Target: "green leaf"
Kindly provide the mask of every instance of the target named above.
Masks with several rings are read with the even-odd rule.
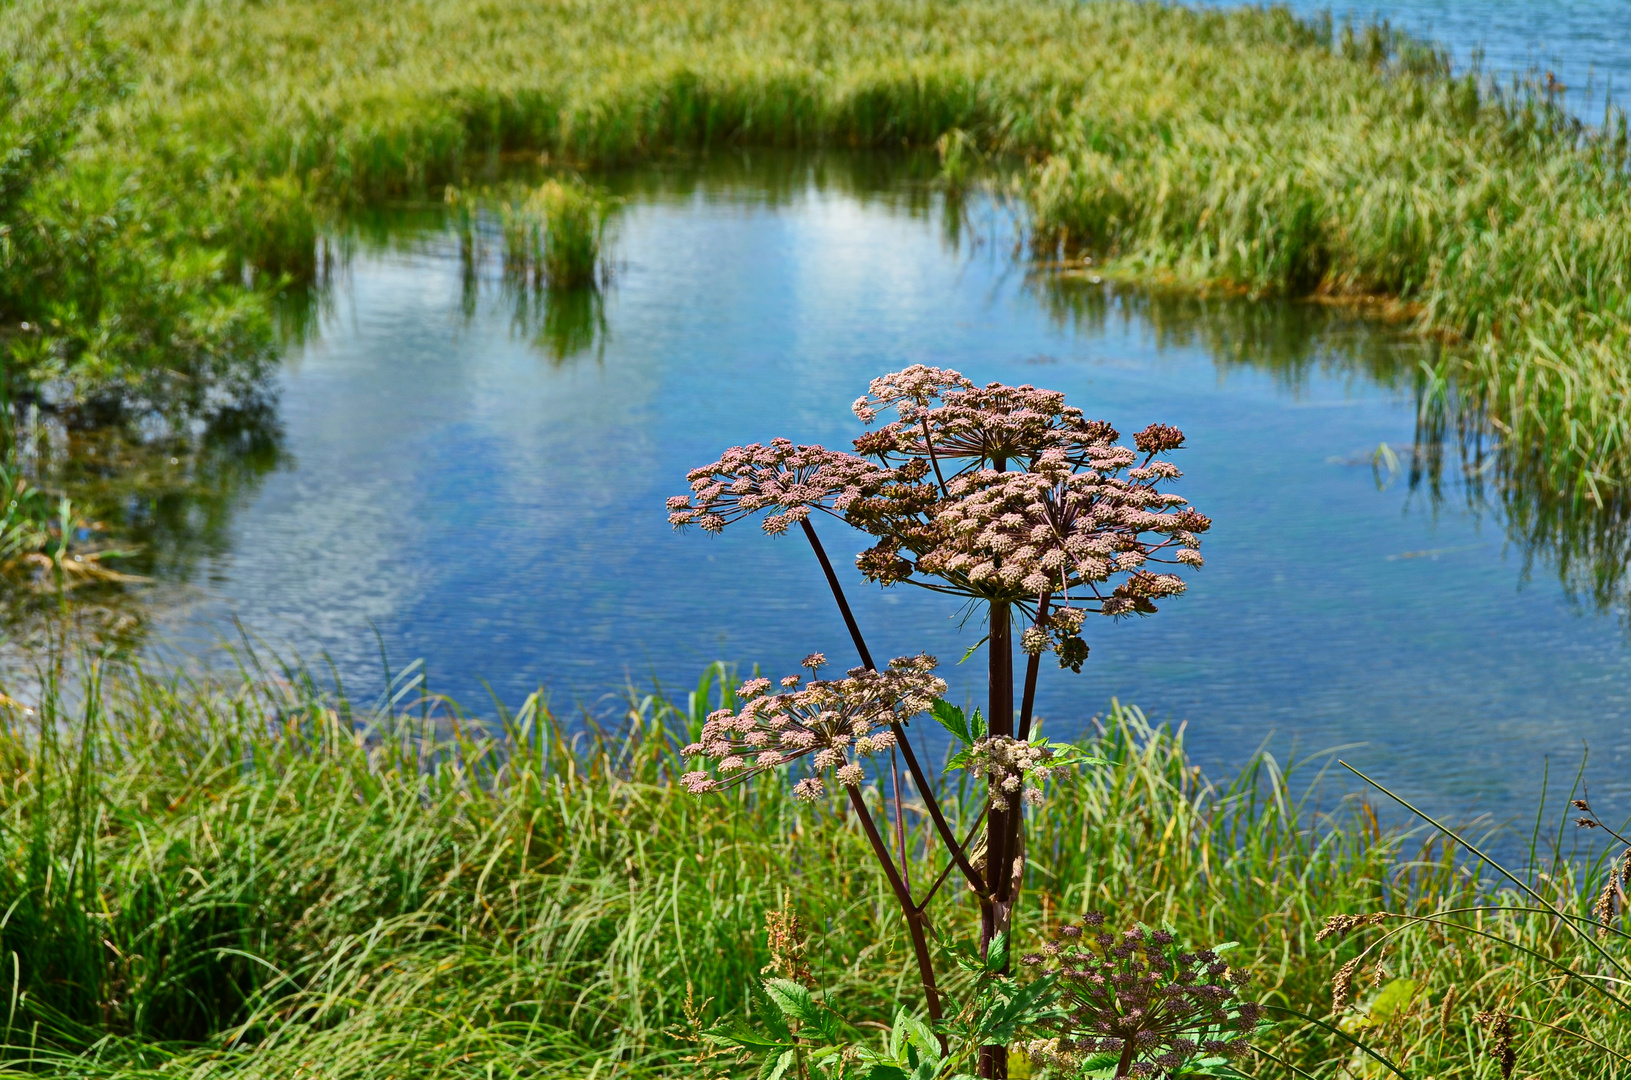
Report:
[[[820,1010],[807,987],[792,980],[781,978],[763,980],[764,990],[786,1019],[808,1024],[818,1022]]]
[[[1008,1042],[1014,1039],[1020,1027],[1059,1013],[1055,1006],[1057,997],[1056,976],[1048,976],[1025,985],[1000,998],[979,1020],[980,1042]]]
[[[993,935],[989,943],[985,960],[985,970],[989,973],[995,974],[1001,972],[1008,964],[1008,948],[1009,936],[1006,931],[999,931]]]
[[[934,703],[931,713],[935,720],[951,734],[966,745],[974,742],[967,719],[962,709],[942,700]]]
[[[762,1052],[786,1049],[790,1044],[787,1038],[777,1038],[765,1035],[752,1029],[740,1017],[733,1017],[724,1023],[705,1030],[703,1036],[718,1045]]]
[[[795,1050],[790,1049],[773,1059],[767,1059],[758,1074],[760,1080],[781,1080],[796,1063],[797,1055]]]
[[[784,1043],[791,1044],[794,1040],[783,1011],[778,1003],[774,1009],[767,1006],[765,990],[750,991],[753,999],[762,1007],[754,1010],[770,1033]],[[773,998],[769,1001],[774,1002]]]
[[[836,1013],[816,1002],[808,988],[792,980],[776,978],[764,980],[764,990],[787,1020],[796,1021],[806,1026],[801,1033],[807,1037],[817,1035],[831,1043],[843,1040],[843,1023]]]

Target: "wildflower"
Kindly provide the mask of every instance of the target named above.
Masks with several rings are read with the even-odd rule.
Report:
[[[808,943],[806,930],[802,920],[796,913],[789,911],[767,911],[766,916],[767,945],[771,958],[770,963],[761,969],[761,974],[771,974],[807,985],[813,985],[812,973],[806,958]]]
[[[721,709],[709,715],[697,742],[686,747],[685,754],[712,759],[721,778],[702,770],[685,773],[681,784],[696,795],[744,782],[755,776],[808,756],[818,773],[832,772],[840,786],[857,786],[865,775],[857,759],[889,750],[897,744],[893,726],[928,710],[946,692],[946,683],[933,674],[937,662],[932,656],[898,657],[883,672],[857,668],[836,680],[809,679],[803,686],[772,695],[770,679],[758,678],[743,684],[738,693],[744,702],[739,710]],[[799,781],[794,788],[795,797],[812,802],[826,791],[819,774]]]
[[[915,421],[921,412],[947,392],[962,389],[972,389],[974,384],[958,372],[921,365],[913,365],[903,370],[875,378],[870,382],[868,394],[854,402],[853,411],[864,423],[871,424],[880,409],[895,406],[904,421]]]
[[[900,419],[866,438],[863,452],[904,455],[928,459],[969,462],[967,467],[1032,462],[1048,449],[1061,449],[1082,463],[1097,452],[1110,450],[1131,465],[1133,452],[1111,448],[1118,435],[1110,424],[1086,419],[1081,410],[1064,405],[1064,394],[1027,385],[1011,386],[994,382],[979,388],[955,371],[924,368],[920,365],[873,380],[869,395],[856,402],[855,414],[870,425],[882,408],[893,404]]]
[[[769,445],[753,444],[727,449],[718,461],[688,472],[691,495],[668,498],[669,522],[678,529],[694,523],[711,533],[721,531],[726,525],[764,510],[773,510],[762,522],[763,531],[775,535],[807,517],[813,509],[841,512],[865,492],[882,484],[890,472],[854,454],[828,450],[818,445],[801,446],[779,437]]]
[[[1039,785],[1050,773],[1046,763],[1055,755],[1045,744],[1026,742],[1007,736],[989,736],[976,741],[969,750],[969,771],[988,778],[988,790],[992,808],[999,811],[1011,809],[1010,796],[1019,791],[1025,801],[1034,805],[1041,801],[1042,795]]]
[[[1116,430],[1065,405],[1062,394],[1025,385],[973,387],[954,372],[913,367],[873,382],[872,393],[856,404],[857,413],[869,422],[891,404],[902,418],[856,442],[890,471],[845,504],[845,519],[878,539],[856,562],[867,578],[886,585],[904,581],[977,599],[1023,605],[1049,594],[1066,598],[1063,607],[1115,616],[1154,613],[1157,600],[1185,591],[1181,577],[1151,568],[1148,563],[1201,566],[1198,535],[1210,528],[1210,520],[1159,485],[1182,475],[1172,463],[1156,456],[1182,445],[1182,432],[1155,424],[1136,437],[1144,460],[1131,449],[1115,445]],[[1078,669],[1085,653],[1070,642],[1079,632],[1042,620],[1036,629],[1051,634],[1063,665]],[[1034,656],[1042,647],[1034,634],[1024,643]],[[935,484],[924,481],[932,464]]]
[[[1148,932],[1136,926],[1118,935],[1084,933],[1086,928],[1104,925],[1103,914],[1090,913],[1079,926],[1062,927],[1054,934],[1058,948],[1037,959],[1037,965],[1058,976],[1065,1019],[1058,1021],[1061,1038],[1031,1042],[1025,1047],[1034,1060],[1073,1074],[1094,1054],[1119,1054],[1118,1075],[1173,1076],[1199,1053],[1237,1058],[1248,1050],[1244,1037],[1253,1030],[1263,1011],[1259,1004],[1238,999],[1236,986],[1247,980],[1209,951],[1192,954],[1178,952],[1172,935],[1165,931]]]

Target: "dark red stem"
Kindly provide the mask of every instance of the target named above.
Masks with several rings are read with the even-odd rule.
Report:
[[[846,792],[879,861],[906,920],[926,997],[927,1010],[931,1021],[940,1021],[943,1017],[936,980],[923,924],[923,915],[913,901],[894,863],[858,786],[846,784]],[[942,1052],[946,1048],[942,1036]]]
[[[934,789],[923,770],[901,722],[893,722],[891,728],[913,781],[936,829],[958,867],[973,888],[978,892],[984,892],[984,881],[969,861],[946,820],[934,794]],[[806,518],[800,524],[820,564],[864,666],[870,670],[877,669],[862,637],[836,574],[812,525]]]
[[[836,574],[813,527],[807,517],[799,522],[821,566],[863,664],[868,670],[876,670],[875,664],[861,634]]]

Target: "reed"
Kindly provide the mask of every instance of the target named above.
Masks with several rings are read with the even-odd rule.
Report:
[[[889,1021],[896,1002],[915,997],[907,944],[885,890],[862,867],[867,843],[853,817],[799,803],[775,784],[699,802],[673,783],[683,746],[710,710],[731,700],[727,672],[715,666],[688,695],[630,695],[622,710],[587,726],[556,715],[538,695],[481,726],[444,702],[415,702],[423,685],[399,676],[377,704],[346,700],[300,669],[261,671],[246,657],[243,677],[206,682],[105,663],[74,667],[71,696],[48,668],[30,710],[0,698],[5,785],[0,796],[0,975],[8,1005],[4,1068],[85,1076],[694,1076],[683,1040],[687,996],[710,1016],[738,1008],[766,961],[764,913],[785,908],[796,880],[817,981],[854,1019]],[[1182,733],[1152,727],[1135,708],[1113,706],[1087,740],[1118,764],[1058,788],[1031,824],[1024,898],[1036,927],[1095,906],[1122,920],[1164,921],[1201,940],[1240,940],[1268,1002],[1342,1023],[1419,1076],[1488,1076],[1473,1010],[1520,999],[1543,1020],[1567,1012],[1612,1046],[1626,1046],[1626,1020],[1567,987],[1526,989],[1551,969],[1518,946],[1577,963],[1582,947],[1541,914],[1504,910],[1455,849],[1383,827],[1363,803],[1339,800],[1321,809],[1316,778],[1261,754],[1230,782],[1211,783],[1184,756]],[[1397,939],[1378,988],[1361,981],[1356,1012],[1329,1015],[1330,976],[1360,945],[1314,942],[1329,913],[1378,909],[1422,915],[1484,902],[1479,928],[1513,944],[1445,929]],[[1352,1046],[1315,1025],[1289,1019],[1261,1046],[1316,1076],[1367,1075]],[[1518,1044],[1525,1061],[1552,1060],[1579,1076],[1612,1075],[1580,1040],[1535,1026]],[[1603,865],[1550,879],[1561,909],[1587,915]],[[1266,1057],[1250,1068],[1256,1076],[1292,1075]]]
[[[953,187],[968,182],[970,162],[995,152],[1031,162],[1021,182],[1042,243],[1093,256],[1123,275],[1267,295],[1386,296],[1421,329],[1448,343],[1435,372],[1553,496],[1602,502],[1631,475],[1623,402],[1631,323],[1627,133],[1621,114],[1589,133],[1567,118],[1545,88],[1495,94],[1382,27],[1339,33],[1272,8],[1210,13],[1126,0],[922,3],[917,0],[775,0],[616,4],[593,0],[402,5],[379,0],[277,0],[244,8],[128,0],[63,9],[47,0],[10,4],[3,43],[22,99],[69,103],[56,110],[11,110],[4,139],[45,148],[0,208],[12,235],[74,237],[72,244],[13,250],[14,282],[44,278],[52,285],[25,304],[13,287],[7,317],[45,328],[7,340],[21,373],[63,371],[104,392],[132,373],[188,372],[172,393],[253,365],[269,342],[268,295],[314,271],[312,236],[341,209],[384,198],[414,198],[487,172],[506,155],[547,153],[555,163],[606,165],[725,145],[942,147]]]
[[[609,211],[608,199],[577,178],[550,180],[527,192],[518,202],[500,202],[506,274],[521,284],[558,289],[579,289],[595,285],[600,271],[601,247]]]

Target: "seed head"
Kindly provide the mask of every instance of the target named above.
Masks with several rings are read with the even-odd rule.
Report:
[[[1346,1009],[1351,1001],[1353,980],[1361,962],[1357,957],[1348,961],[1339,967],[1333,976],[1332,984],[1333,990],[1333,1012],[1340,1012]]]
[[[1517,1055],[1513,1043],[1513,1032],[1510,1015],[1504,1009],[1476,1013],[1474,1021],[1485,1028],[1491,1040],[1487,1048],[1487,1055],[1499,1063],[1502,1080],[1509,1080],[1515,1066]]]

